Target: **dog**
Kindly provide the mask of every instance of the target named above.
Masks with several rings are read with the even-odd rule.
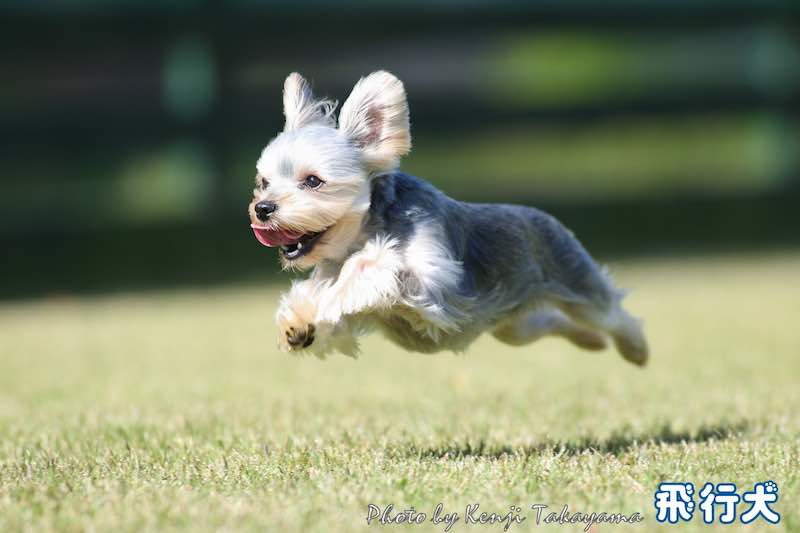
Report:
[[[376,329],[405,349],[418,352],[463,351],[485,331],[507,345],[523,346],[547,335],[562,336],[583,349],[604,350],[610,337],[625,360],[643,366],[648,358],[648,346],[639,321],[621,307],[624,292],[615,287],[607,271],[599,267],[571,232],[553,217],[535,208],[513,205],[464,203],[450,198],[429,183],[399,171],[399,160],[411,150],[409,112],[403,83],[389,72],[377,71],[358,81],[336,117],[336,101],[315,98],[306,79],[294,72],[285,79],[283,95],[285,128],[266,146],[257,162],[256,189],[248,209],[253,232],[261,244],[278,248],[284,269],[312,270],[307,280],[295,281],[280,301],[276,316],[279,346],[285,351],[312,353],[321,357],[333,352],[357,356],[359,335]]]

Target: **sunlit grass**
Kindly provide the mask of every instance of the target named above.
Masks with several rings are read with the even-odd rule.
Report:
[[[368,503],[431,512],[438,501],[461,513],[466,503],[479,502],[484,510],[506,511],[509,505],[569,504],[572,510],[644,513],[643,531],[654,529],[653,492],[661,480],[736,482],[740,488],[770,478],[780,486],[782,525],[787,530],[800,527],[796,501],[800,486],[800,327],[800,287],[797,283],[800,255],[656,261],[616,265],[617,279],[633,290],[628,307],[644,318],[653,349],[652,364],[643,371],[626,364],[614,353],[584,353],[554,339],[516,350],[482,338],[465,356],[407,354],[378,337],[367,338],[361,360],[293,358],[276,352],[272,319],[278,288],[260,286],[16,303],[0,306],[0,530],[212,530],[219,529],[351,531],[365,528]],[[460,523],[454,531],[501,531]],[[711,529],[697,517],[692,525],[699,530]],[[535,526],[530,520],[512,531]]]

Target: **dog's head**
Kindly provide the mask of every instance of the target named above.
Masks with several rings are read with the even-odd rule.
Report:
[[[249,210],[252,226],[258,240],[264,245],[280,247],[280,256],[285,267],[308,268],[325,259],[341,259],[358,234],[363,216],[369,208],[369,177],[396,169],[400,159],[411,147],[408,110],[403,83],[389,72],[379,71],[361,79],[355,86],[340,110],[337,126],[335,114],[336,102],[315,98],[308,83],[297,73],[290,74],[285,81],[283,97],[285,120],[284,130],[267,145],[257,163],[256,188]]]

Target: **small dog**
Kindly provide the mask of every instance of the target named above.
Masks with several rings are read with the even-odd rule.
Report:
[[[336,124],[334,101],[314,97],[307,81],[295,72],[284,83],[285,129],[267,145],[257,163],[256,186],[249,213],[256,238],[264,245],[278,248],[284,268],[313,269],[309,278],[295,283],[281,299],[277,315],[279,344],[284,351],[308,351],[319,356],[335,352],[356,356],[358,335],[377,328],[398,345],[417,352],[462,351],[487,330],[502,342],[515,346],[525,345],[545,335],[559,335],[587,350],[603,350],[610,335],[624,359],[642,366],[648,358],[648,346],[638,321],[621,308],[622,294],[566,227],[544,212],[524,206],[463,203],[450,198],[427,182],[398,171],[400,157],[410,152],[409,113],[403,83],[390,73],[381,70],[359,80],[343,105]]]

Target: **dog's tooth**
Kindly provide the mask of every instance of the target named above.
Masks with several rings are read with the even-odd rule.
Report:
[[[297,250],[298,250],[302,249],[303,245],[303,243],[302,242],[298,242],[297,245]]]

